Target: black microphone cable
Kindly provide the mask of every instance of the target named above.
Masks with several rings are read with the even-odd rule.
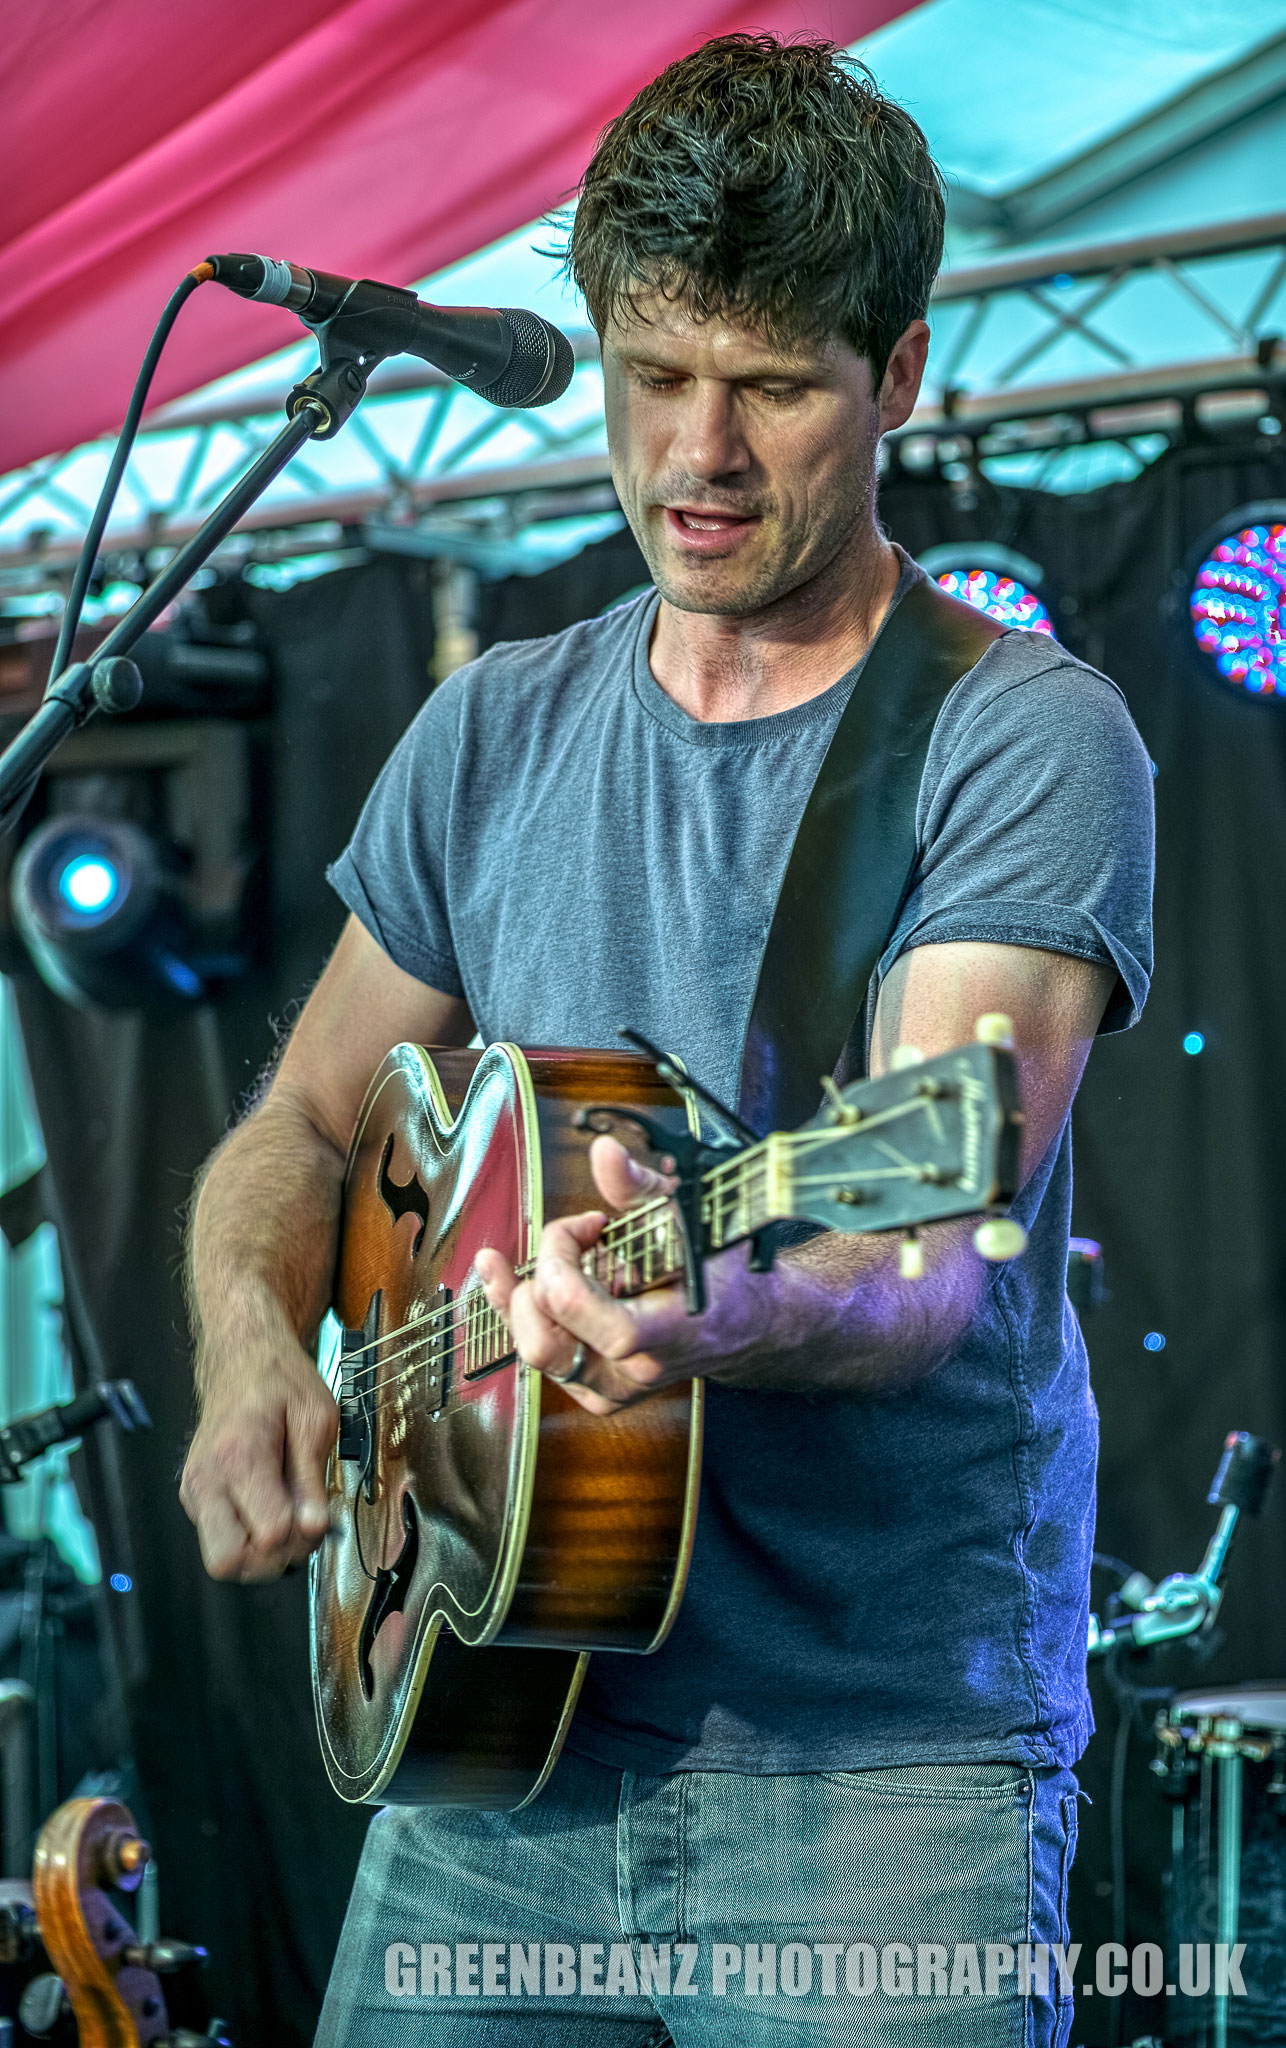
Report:
[[[214,276],[211,267],[203,262],[188,273],[168,301],[156,326],[139,371],[118,440],[83,543],[64,610],[48,679],[51,685],[67,665],[106,525],[131,452],[154,373],[179,311],[198,286]]]

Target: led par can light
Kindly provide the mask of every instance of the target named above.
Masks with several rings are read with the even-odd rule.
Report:
[[[186,957],[181,877],[174,863],[145,831],[128,821],[69,814],[51,818],[26,840],[15,861],[11,883],[14,920],[31,960],[47,985],[71,1004],[115,1008],[170,1008],[204,995],[204,981]]]
[[[1205,534],[1190,555],[1186,581],[1188,615],[1193,639],[1206,673],[1239,691],[1264,701],[1286,701],[1286,501],[1246,505],[1231,512]]]
[[[1052,602],[1046,591],[1044,569],[1014,550],[996,543],[951,542],[930,547],[918,557],[920,564],[947,594],[968,603],[1003,626],[1034,631],[1053,637]]]

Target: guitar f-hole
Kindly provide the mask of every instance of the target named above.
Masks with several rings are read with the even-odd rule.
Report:
[[[411,1251],[413,1261],[418,1255],[423,1242],[429,1214],[428,1194],[413,1168],[409,1182],[400,1185],[392,1179],[389,1171],[395,1140],[394,1134],[390,1132],[383,1149],[377,1181],[378,1192],[396,1225],[404,1215],[411,1214],[420,1220]]]
[[[391,1567],[381,1567],[377,1572],[361,1630],[358,1648],[359,1677],[364,1697],[369,1702],[373,1696],[374,1682],[371,1655],[375,1640],[381,1628],[391,1615],[404,1610],[418,1558],[418,1518],[410,1492],[404,1492],[402,1499],[402,1520],[404,1539],[399,1555]]]

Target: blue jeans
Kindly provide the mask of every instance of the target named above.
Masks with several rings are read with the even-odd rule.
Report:
[[[473,2048],[734,2048],[802,2042],[881,2048],[1066,2048],[1073,2012],[1053,1958],[1042,1972],[1039,1944],[1067,1944],[1066,1885],[1075,1847],[1077,1786],[1070,1772],[994,1764],[754,1777],[717,1773],[630,1775],[566,1754],[543,1795],[529,1809],[508,1815],[438,1809],[385,1809],[372,1823],[327,1993],[315,2048],[400,2048],[465,2039]]]

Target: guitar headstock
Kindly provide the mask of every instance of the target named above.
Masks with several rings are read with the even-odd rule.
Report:
[[[785,1140],[790,1152],[781,1178],[789,1189],[791,1215],[841,1232],[898,1230],[1005,1206],[1017,1191],[1022,1121],[1013,1051],[1002,1043],[976,1042],[915,1064],[896,1062],[890,1072],[831,1092],[819,1114]]]
[[[1015,1257],[1027,1243],[1022,1226],[1001,1213],[1017,1191],[1022,1121],[1009,1020],[997,1014],[979,1018],[977,1041],[926,1061],[909,1048],[900,1048],[887,1074],[840,1089],[826,1081],[828,1100],[816,1117],[795,1131],[777,1131],[742,1148],[672,1141],[678,1186],[672,1197],[658,1196],[609,1223],[591,1256],[599,1280],[618,1294],[634,1294],[685,1276],[691,1313],[700,1313],[702,1259],[737,1242],[754,1241],[753,1261],[759,1271],[773,1258],[770,1226],[798,1220],[848,1234],[901,1230],[907,1234],[898,1263],[903,1279],[918,1279],[925,1265],[916,1226],[960,1216],[984,1216],[972,1239],[979,1254],[992,1261]],[[633,1109],[629,1120],[645,1123]]]

